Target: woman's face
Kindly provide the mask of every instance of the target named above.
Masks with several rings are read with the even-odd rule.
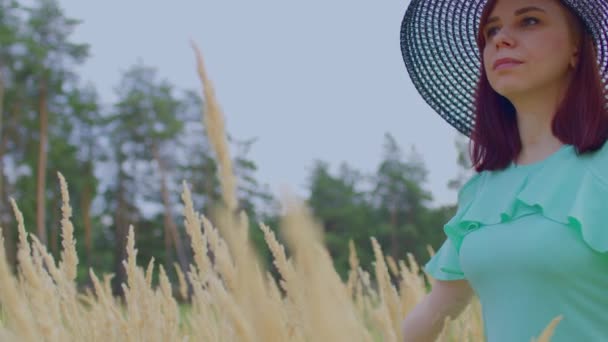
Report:
[[[484,67],[490,84],[498,93],[508,98],[532,93],[537,89],[545,87],[565,87],[569,81],[570,70],[576,65],[578,33],[574,17],[558,0],[498,0],[486,22],[481,28],[486,43],[483,52]],[[516,60],[513,62],[495,66],[496,62],[506,58]]]

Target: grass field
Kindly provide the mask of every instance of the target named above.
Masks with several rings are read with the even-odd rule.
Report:
[[[63,202],[61,261],[56,262],[34,236],[27,233],[17,204],[12,202],[19,230],[18,275],[12,273],[5,258],[4,244],[0,243],[0,304],[2,308],[0,334],[1,341],[360,341],[398,341],[402,340],[400,322],[427,293],[425,276],[411,255],[408,260],[394,260],[384,256],[379,244],[370,236],[370,246],[356,246],[360,248],[373,248],[376,258],[373,271],[360,268],[354,247],[351,243],[350,270],[348,281],[343,282],[335,271],[332,261],[322,242],[322,230],[305,206],[287,195],[283,200],[285,215],[279,230],[291,255],[289,255],[272,230],[259,222],[279,275],[278,280],[262,267],[248,240],[248,218],[242,213],[236,215],[235,182],[225,137],[223,118],[204,67],[201,55],[197,51],[199,73],[203,86],[206,106],[203,120],[220,166],[220,175],[225,206],[214,215],[216,222],[211,222],[196,211],[188,186],[184,183],[182,194],[184,225],[192,243],[194,263],[186,274],[181,274],[179,284],[170,284],[163,267],[150,263],[145,268],[135,263],[137,253],[133,228],[129,231],[127,247],[128,258],[124,262],[129,279],[123,286],[125,294],[124,302],[112,297],[108,275],[101,276],[90,270],[94,291],[78,293],[75,283],[77,259],[67,183],[60,174]],[[479,303],[475,300],[457,320],[447,322],[439,341],[482,341],[483,334]],[[189,298],[185,304],[178,304],[173,292]],[[152,274],[158,272],[159,284],[152,287]],[[540,340],[547,341],[551,331],[551,326]],[[193,290],[188,294],[187,281]]]

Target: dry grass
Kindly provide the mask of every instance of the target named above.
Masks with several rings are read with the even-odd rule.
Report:
[[[196,211],[188,187],[183,185],[184,225],[192,244],[194,263],[185,275],[177,267],[179,284],[174,285],[181,296],[190,298],[191,307],[185,318],[181,315],[170,283],[163,268],[159,268],[159,286],[152,286],[153,260],[144,268],[137,265],[134,228],[129,229],[125,266],[129,280],[124,285],[125,305],[111,295],[110,276],[99,277],[90,269],[94,290],[83,294],[76,291],[75,281],[77,261],[67,186],[63,177],[59,175],[63,197],[62,220],[63,251],[59,265],[36,238],[26,232],[22,216],[16,204],[12,202],[19,230],[18,272],[16,276],[9,270],[2,242],[0,248],[0,303],[1,308],[0,341],[295,341],[397,341],[401,339],[399,326],[402,319],[426,294],[424,278],[411,254],[407,261],[385,258],[379,244],[371,237],[371,243],[376,259],[373,276],[361,268],[352,242],[350,260],[351,270],[346,284],[341,281],[322,242],[322,230],[306,207],[287,195],[283,201],[286,214],[281,225],[290,256],[269,227],[259,224],[274,258],[274,265],[281,277],[277,281],[262,267],[248,240],[247,232],[249,224],[244,214],[234,214],[236,206],[235,183],[221,115],[199,51],[195,49],[207,107],[203,120],[219,161],[225,206],[215,215],[217,226]],[[474,301],[456,321],[447,322],[440,341],[479,341],[483,335],[478,302]],[[547,341],[555,320],[540,340]],[[187,280],[192,285],[192,291],[189,296]]]

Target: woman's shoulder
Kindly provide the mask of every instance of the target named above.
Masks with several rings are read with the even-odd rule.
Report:
[[[471,201],[475,196],[479,189],[480,185],[482,182],[482,177],[485,172],[476,172],[468,178],[466,182],[460,187],[458,194],[458,202],[462,204],[463,203]]]
[[[458,200],[459,206],[465,205],[480,196],[488,196],[492,198],[503,197],[514,192],[532,188],[546,194],[548,188],[553,187],[557,184],[562,184],[562,189],[569,188],[575,189],[583,180],[593,183],[608,191],[608,142],[605,142],[600,148],[594,151],[577,156],[574,145],[568,145],[542,163],[531,167],[517,168],[510,166],[502,170],[493,171],[485,170],[473,173],[460,188],[458,192]]]

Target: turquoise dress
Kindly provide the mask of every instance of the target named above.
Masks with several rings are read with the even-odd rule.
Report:
[[[565,145],[544,160],[532,164],[520,165],[512,164],[504,170],[476,173],[459,191],[457,214],[443,226],[447,238],[439,250],[424,267],[425,271],[434,278],[442,280],[467,279],[482,304],[485,337],[488,342],[529,342],[533,336],[538,337],[551,320],[559,315],[563,316],[551,341],[557,342],[586,341],[608,341],[608,142],[601,149],[593,153],[578,156],[573,146]]]

